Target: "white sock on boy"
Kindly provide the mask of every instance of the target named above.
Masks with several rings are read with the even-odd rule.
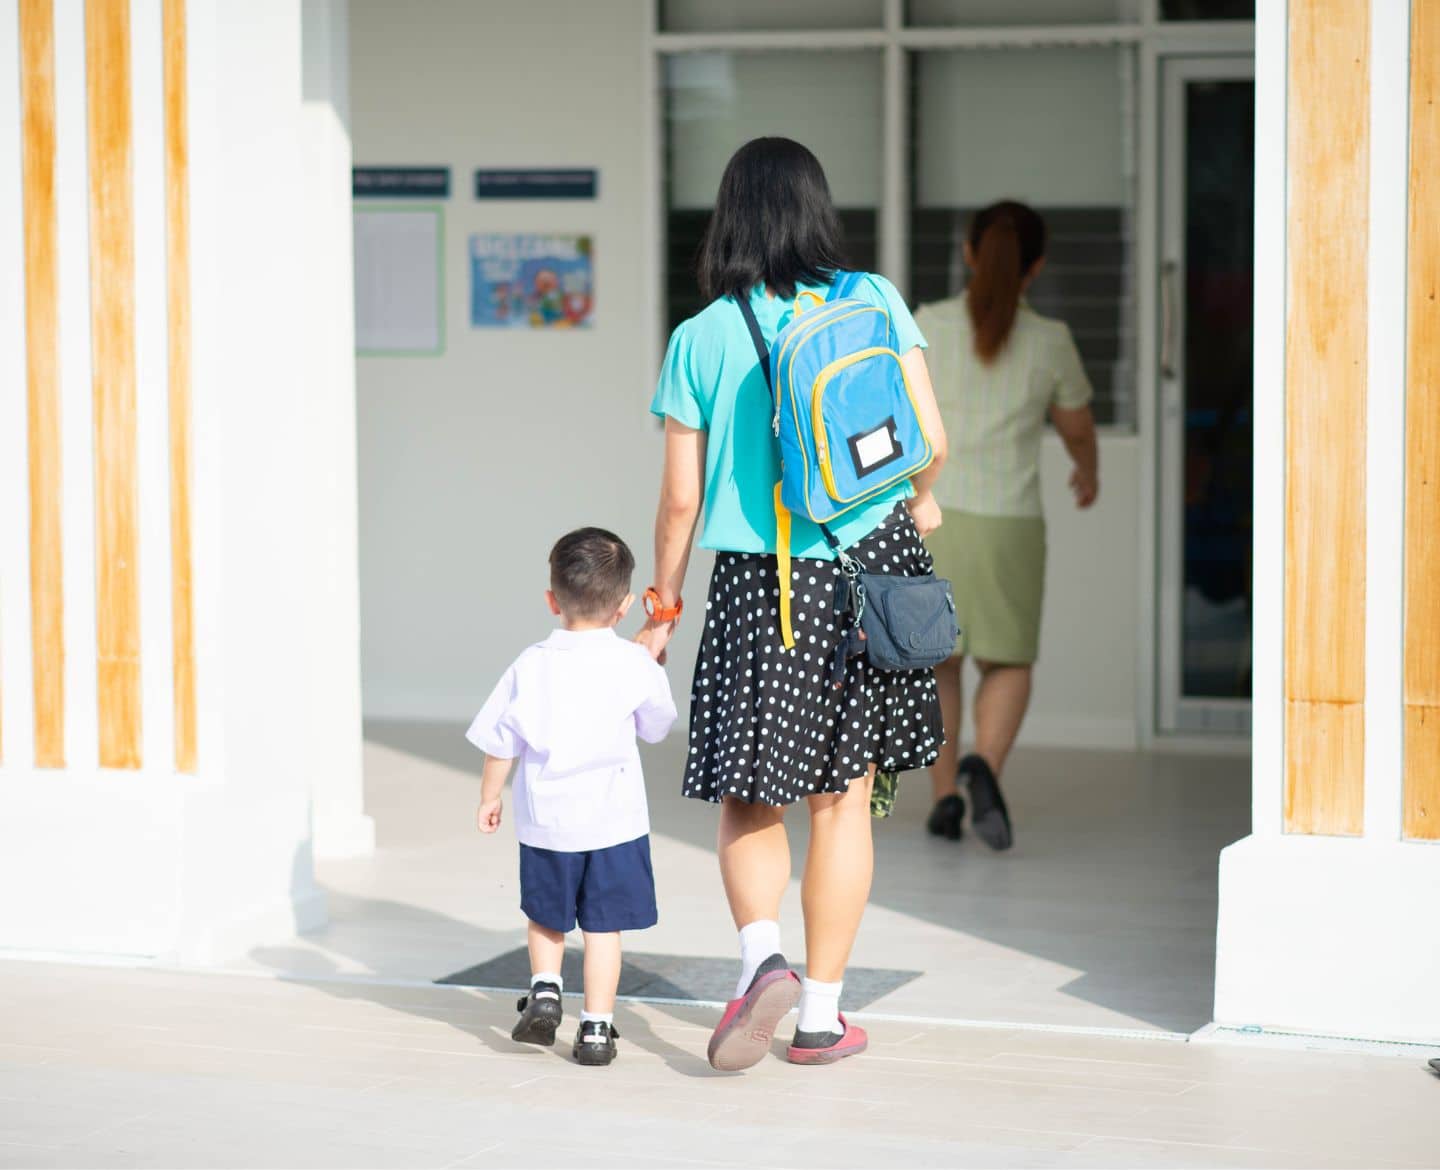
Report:
[[[745,925],[739,932],[742,967],[735,995],[736,999],[745,994],[758,968],[766,959],[780,951],[780,924],[773,920],[758,920]]]
[[[830,983],[817,981],[807,977],[803,981],[797,1030],[807,1032],[820,1032],[843,1033],[844,1029],[839,1021],[838,1004],[843,984],[839,982]]]
[[[532,975],[531,982],[532,990],[537,984],[542,982],[554,984],[563,994],[563,978],[561,974],[549,972],[540,972]]]
[[[614,1016],[614,1012],[602,1013],[593,1013],[582,1009],[581,1016],[581,1022],[602,1022],[613,1026]]]

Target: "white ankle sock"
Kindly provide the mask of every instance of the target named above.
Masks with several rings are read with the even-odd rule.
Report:
[[[750,923],[740,929],[739,934],[742,967],[735,994],[736,998],[744,995],[753,979],[758,968],[766,959],[780,951],[780,924],[775,920],[759,920]]]
[[[803,981],[797,1030],[807,1032],[844,1032],[838,1017],[838,1003],[844,982],[829,983],[813,980],[807,977]]]
[[[531,984],[532,989],[537,983],[544,982],[555,984],[563,994],[563,977],[558,973],[546,972],[532,973]]]
[[[593,1013],[582,1009],[581,1016],[581,1022],[602,1022],[613,1025],[614,1017],[614,1012],[602,1013]]]

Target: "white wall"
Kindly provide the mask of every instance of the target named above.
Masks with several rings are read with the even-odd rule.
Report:
[[[480,5],[464,0],[432,0],[421,6],[352,0],[351,99],[356,164],[444,164],[453,168],[452,197],[445,206],[447,349],[439,359],[365,358],[359,361],[360,546],[364,691],[366,713],[454,719],[471,715],[517,650],[546,634],[551,622],[543,602],[549,546],[565,531],[583,524],[602,524],[620,533],[636,551],[640,578],[648,579],[660,433],[646,413],[658,361],[640,309],[646,292],[642,206],[646,170],[644,4],[517,0]],[[562,333],[472,330],[468,323],[467,237],[473,231],[556,230],[594,235],[596,308],[593,328]],[[476,203],[470,195],[475,167],[597,166],[601,193],[594,203]]]
[[[454,171],[446,215],[447,351],[442,358],[366,358],[359,360],[360,538],[364,700],[367,715],[458,720],[471,714],[517,649],[544,635],[550,621],[541,603],[549,544],[567,529],[586,522],[612,526],[637,550],[639,588],[647,583],[661,436],[646,411],[660,355],[649,348],[647,250],[660,226],[644,217],[648,142],[643,2],[590,5],[576,0],[475,4],[452,0],[402,8],[377,0],[351,0],[351,92],[356,164],[446,164]],[[1029,742],[1132,746],[1135,733],[1138,439],[1121,436],[1102,440],[1102,500],[1094,512],[1081,516],[1069,505],[1063,452],[1049,440],[1044,467],[1051,550],[1042,665],[1027,735]],[[561,335],[472,331],[467,322],[466,236],[476,230],[588,230],[596,236],[597,315],[594,329]],[[591,204],[478,204],[469,195],[474,167],[511,165],[598,166],[601,198]],[[698,624],[685,621],[671,660],[677,695],[686,695]],[[693,606],[703,598],[709,560],[697,556],[686,591]]]
[[[1040,651],[1030,712],[1021,732],[1021,743],[1100,748],[1128,748],[1137,744],[1137,663],[1144,631],[1138,619],[1140,585],[1137,542],[1141,439],[1131,435],[1102,435],[1100,442],[1100,498],[1089,511],[1076,510],[1068,485],[1071,464],[1057,436],[1046,434],[1042,454],[1042,486],[1047,523],[1048,556]]]

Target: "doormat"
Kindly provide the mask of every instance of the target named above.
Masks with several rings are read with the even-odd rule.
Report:
[[[725,1002],[733,997],[738,970],[737,959],[638,953],[624,955],[618,992],[621,996],[663,1000]],[[523,990],[529,987],[530,973],[528,953],[523,946],[435,981],[439,984],[491,988]],[[842,999],[842,1008],[857,1012],[922,975],[921,971],[850,966],[846,969]],[[583,989],[582,954],[578,948],[567,948],[562,971],[566,989],[575,993]],[[804,966],[796,966],[796,971],[803,976]]]

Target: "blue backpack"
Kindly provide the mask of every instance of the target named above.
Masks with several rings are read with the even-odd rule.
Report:
[[[786,646],[793,644],[789,615],[790,513],[798,513],[819,524],[829,543],[840,550],[825,523],[869,501],[924,469],[933,459],[932,443],[926,434],[896,349],[896,332],[886,309],[850,295],[865,273],[837,272],[827,299],[806,291],[797,296],[795,314],[768,350],[748,298],[737,297],[771,391],[774,407],[774,430],[780,444],[782,475],[776,488],[777,548],[781,573],[781,614]],[[807,297],[818,306],[807,310],[801,306]]]

